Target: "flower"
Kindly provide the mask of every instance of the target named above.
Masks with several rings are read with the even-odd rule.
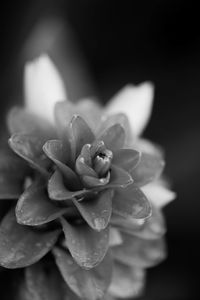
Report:
[[[8,113],[7,123],[10,134],[9,143],[10,149],[2,149],[0,165],[0,196],[3,201],[13,200],[5,211],[0,227],[0,265],[10,269],[25,268],[25,277],[20,292],[24,295],[45,294],[49,300],[65,295],[70,299],[110,299],[117,297],[124,298],[138,295],[143,290],[145,269],[158,263],[166,256],[163,236],[166,230],[161,207],[174,198],[174,193],[169,190],[160,178],[164,165],[162,152],[155,146],[139,137],[150,115],[152,104],[152,86],[146,83],[138,87],[128,87],[104,108],[91,100],[85,99],[75,104],[67,100],[58,102],[60,97],[66,97],[64,86],[58,72],[47,56],[43,56],[35,62],[25,67],[25,84],[26,108],[14,108]],[[44,282],[43,287],[38,283],[39,278]],[[57,79],[54,86],[52,79]],[[141,108],[143,113],[139,119]]]

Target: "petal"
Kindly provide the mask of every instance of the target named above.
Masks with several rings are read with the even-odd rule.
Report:
[[[111,247],[122,244],[123,241],[120,233],[119,230],[113,227],[110,227],[110,231],[109,234],[110,232],[109,239],[109,246]]]
[[[99,124],[100,123],[101,115],[102,114],[100,105],[95,101],[93,101],[89,99],[81,99],[81,101],[74,103],[66,101],[64,101],[56,103],[55,108],[55,116],[56,124],[60,132],[66,131],[66,127],[71,120],[74,114],[78,115],[77,114],[87,121],[89,125],[93,130],[97,130],[97,124]]]
[[[120,298],[130,298],[134,297],[134,298],[139,296],[143,290],[144,285],[145,281],[145,272],[143,269],[136,267],[130,267],[125,265],[118,262],[115,262],[113,270],[113,275],[111,284],[108,291],[112,296]]]
[[[63,218],[61,218],[61,221],[66,240],[67,246],[72,256],[77,263],[77,264],[86,269],[90,269],[98,265],[103,259],[108,249],[109,235],[109,227],[99,232],[97,232],[92,229],[86,224],[75,225],[71,225]]]
[[[30,165],[44,175],[47,176],[49,175],[47,170],[46,169],[48,165],[49,167],[49,160],[45,157],[44,156],[42,149],[43,144],[43,140],[42,140],[36,136],[19,134],[13,134],[9,140],[9,144],[12,150],[22,158],[26,160]]]
[[[112,164],[111,168],[110,177],[110,181],[107,187],[111,188],[120,187],[124,188],[133,183],[133,180],[130,174],[121,168],[113,164]]]
[[[112,210],[112,203],[113,191],[111,190],[107,190],[101,192],[96,195],[92,195],[89,199],[84,199],[83,201],[79,202],[75,199],[73,202],[81,214],[82,216],[91,228],[95,230],[100,231],[106,228],[109,222],[111,216]]]
[[[46,231],[46,232],[42,231],[34,230],[32,228],[18,224],[13,210],[11,210],[4,218],[1,224],[0,229],[0,263],[3,267],[12,269],[17,268],[21,268],[33,264],[41,259],[53,246],[57,240],[60,230],[55,230],[50,232]]]
[[[163,239],[158,239],[148,240],[140,238],[135,236],[135,237],[132,236],[127,234],[123,234],[122,236],[123,240],[123,244],[112,248],[112,253],[114,258],[123,263],[129,266],[136,266],[144,268],[151,267],[161,262],[166,256],[166,250],[165,243]]]
[[[162,212],[154,206],[152,208],[152,216],[146,222],[143,227],[134,230],[126,231],[126,233],[128,233],[134,236],[137,236],[144,239],[158,239],[162,237],[166,232],[166,226],[164,218]]]
[[[13,199],[18,198],[21,193],[22,193],[23,187],[23,183],[25,176],[27,176],[29,172],[28,168],[25,162],[14,153],[9,147],[5,147],[0,150],[0,199]]]
[[[45,190],[44,185],[36,182],[29,186],[25,191],[18,200],[16,208],[16,213],[17,223],[32,226],[44,224],[56,219],[62,215],[68,210],[65,208],[57,207],[48,197]]]
[[[131,149],[120,149],[115,152],[112,162],[113,164],[129,172],[132,170],[139,164],[141,156],[141,153],[135,150]]]
[[[85,176],[83,175],[97,177],[97,173],[88,165],[85,159],[82,155],[78,155],[80,156],[76,159],[76,172],[81,176]]]
[[[47,120],[52,123],[54,123],[54,107],[56,102],[62,100],[66,99],[66,91],[62,80],[56,68],[50,59],[47,55],[43,55],[35,60],[26,64],[24,74],[24,84],[25,104],[27,111],[35,114]]]
[[[104,131],[103,134],[99,135],[97,139],[104,142],[106,148],[114,152],[115,151],[119,149],[123,148],[125,140],[125,132],[123,127],[119,124],[115,124]]]
[[[22,192],[23,188],[22,186],[22,182],[14,176],[12,176],[12,174],[0,172],[0,200],[3,199],[17,199],[20,195]]]
[[[55,138],[56,134],[54,127],[48,121],[43,119],[38,116],[31,113],[20,107],[13,107],[9,112],[7,116],[7,124],[10,134],[18,133],[25,134],[30,134],[38,136],[44,138],[48,139],[49,138]]]
[[[148,200],[141,190],[137,188],[136,188],[132,185],[131,185],[124,189],[117,189],[115,190],[115,194],[113,198],[113,212],[122,216],[126,218],[129,217],[136,219],[145,219],[150,217],[152,212],[151,206]]]
[[[25,269],[25,280],[23,288],[21,297],[18,299],[31,300],[54,300],[63,299],[78,300],[78,297],[71,293],[67,287],[58,270],[54,265],[50,265],[40,262],[39,262]],[[64,296],[70,294],[70,298]]]
[[[164,185],[161,181],[157,181],[148,184],[143,187],[142,188],[143,191],[155,206],[161,208],[163,207],[176,198],[176,193],[170,190],[166,187]]]
[[[65,163],[69,158],[68,153],[69,155],[69,151],[61,141],[57,140],[50,140],[52,141],[47,141],[43,147],[43,149],[45,153],[56,165],[63,175],[63,179],[66,185],[67,186],[72,189],[80,188],[80,181],[78,177],[74,171],[67,165]]]
[[[55,171],[51,177],[48,183],[48,193],[50,198],[54,200],[68,200],[74,198],[80,198],[89,191],[85,189],[74,191],[68,190],[64,184],[62,175],[59,171]]]
[[[148,219],[136,219],[131,217],[125,216],[127,217],[120,216],[119,214],[115,214],[113,211],[112,217],[110,222],[111,224],[112,225],[121,231],[129,234],[133,234],[134,235],[135,230],[136,232],[143,229]]]
[[[137,86],[129,85],[122,89],[118,94],[114,96],[114,98],[110,100],[106,107],[106,113],[122,113],[126,114],[129,120],[132,131],[137,136],[141,135],[142,132],[146,126],[149,120],[151,114],[153,102],[153,85],[147,82]]]
[[[102,298],[109,285],[111,280],[112,270],[112,263],[109,255],[106,255],[103,260],[96,268],[89,270],[82,269],[81,267],[76,264],[70,254],[58,248],[54,248],[53,252],[55,256],[58,267],[64,279],[73,292],[77,294],[81,299],[90,300],[96,300]]]
[[[76,157],[80,154],[82,147],[86,144],[91,144],[94,140],[95,137],[89,126],[87,124],[83,118],[77,115],[74,115],[69,125],[69,127],[71,138],[70,142],[72,151],[72,154],[73,158],[78,158]]]
[[[99,129],[98,130],[98,134],[100,134],[104,132],[107,129],[112,126],[116,124],[120,124],[123,128],[125,132],[126,138],[126,143],[127,143],[131,136],[131,130],[128,118],[125,114],[121,113],[116,113],[118,114],[110,115],[103,115],[101,119],[101,124]]]
[[[82,179],[83,185],[87,188],[101,188],[109,185],[106,185],[109,183],[110,179],[110,173],[108,173],[106,177],[100,178],[95,177],[91,176],[87,176],[87,175],[82,176],[81,181]]]
[[[65,164],[68,161],[69,157],[69,149],[67,149],[66,144],[65,146],[61,140],[49,140],[44,144],[43,149],[45,153],[51,160],[55,162],[59,161]]]
[[[164,161],[160,158],[156,156],[150,154],[144,153],[142,153],[140,162],[136,168],[130,172],[131,176],[132,176],[134,181],[134,185],[139,187],[143,186],[152,181],[153,181],[158,178],[161,174],[165,165]]]

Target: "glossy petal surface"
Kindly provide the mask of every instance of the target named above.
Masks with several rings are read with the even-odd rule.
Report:
[[[56,219],[62,215],[68,210],[65,208],[57,207],[48,197],[43,184],[42,185],[36,182],[26,189],[19,199],[17,203],[16,210],[16,216],[18,223],[31,226],[44,224]]]
[[[35,230],[29,227],[21,225],[16,222],[16,218],[13,210],[11,210],[4,218],[1,224],[0,229],[0,263],[3,267],[12,269],[15,268],[21,268],[33,264],[38,261],[52,248],[56,241],[61,230],[50,231],[52,232],[46,232]]]
[[[136,168],[132,171],[130,172],[132,176],[134,181],[134,185],[139,187],[142,186],[143,186],[152,181],[158,178],[161,174],[165,165],[163,160],[160,158],[156,156],[150,154],[144,153],[142,153],[140,162]]]
[[[113,201],[113,211],[118,214],[126,218],[127,217],[131,217],[135,219],[145,219],[151,216],[151,212],[152,212],[150,203],[144,194],[140,189],[136,188],[135,189],[133,185],[129,185],[126,189],[120,190],[122,189],[117,189],[114,196]]]
[[[87,300],[94,300],[101,299],[107,289],[109,284],[110,284],[112,272],[112,265],[111,260],[109,255],[106,255],[101,263],[97,267],[90,270],[86,270],[77,265],[74,261],[70,254],[63,250],[58,248],[54,248],[53,252],[55,256],[57,264],[59,268],[64,279],[71,289],[75,293],[82,299]]]
[[[100,231],[106,228],[109,222],[111,216],[112,210],[112,200],[113,194],[112,190],[107,190],[101,192],[96,195],[91,195],[88,199],[84,199],[84,201],[79,202],[76,200],[73,201],[82,216],[88,224],[89,226],[95,230]]]
[[[99,232],[97,232],[92,229],[86,224],[75,225],[71,225],[62,217],[61,221],[66,240],[67,246],[72,256],[77,263],[77,264],[86,269],[90,269],[98,265],[103,259],[108,249],[109,233],[109,227]]]

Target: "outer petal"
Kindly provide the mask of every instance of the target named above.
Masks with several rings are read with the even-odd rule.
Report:
[[[92,229],[86,224],[75,225],[71,225],[62,217],[61,221],[66,239],[67,246],[72,256],[77,263],[77,264],[86,269],[90,269],[98,265],[103,259],[108,249],[109,237],[109,227],[99,232],[97,232]]]
[[[165,243],[163,238],[148,240],[127,234],[122,234],[123,244],[112,248],[112,252],[114,257],[119,261],[129,266],[145,268],[154,266],[161,262],[166,256],[166,250]]]
[[[95,196],[93,195],[88,199],[83,199],[85,200],[80,202],[76,200],[72,200],[81,214],[82,216],[91,228],[95,230],[100,231],[106,228],[109,222],[111,216],[112,210],[112,203],[113,191],[109,189],[104,191],[103,191]]]
[[[138,136],[141,134],[149,120],[151,113],[153,101],[153,88],[152,84],[148,83],[144,83],[137,86],[129,85],[123,89],[112,99],[111,99],[106,108],[106,112],[111,113],[124,113],[128,116],[131,128],[136,136]]]
[[[59,272],[55,265],[50,265],[40,262],[25,269],[25,278],[23,286],[21,287],[19,300],[23,300],[79,300],[69,289],[66,285]],[[68,294],[69,298],[65,296]]]
[[[31,265],[38,261],[52,248],[56,241],[61,230],[55,230],[50,232],[34,230],[29,227],[23,225],[19,225],[16,221],[16,218],[13,210],[11,210],[4,218],[1,224],[0,229],[0,264],[6,268],[14,269],[15,268],[20,268]]]
[[[145,281],[145,271],[142,269],[138,267],[133,267],[127,266],[118,262],[115,262],[113,272],[113,276],[111,284],[108,291],[112,296],[120,298],[138,297],[141,293],[143,289]]]
[[[34,61],[26,64],[25,68],[24,79],[24,87],[25,101],[27,110],[50,121],[52,124],[54,121],[54,106],[56,102],[62,100],[66,99],[66,91],[62,80],[56,68],[50,59],[47,55],[42,55]]]
[[[19,224],[34,226],[43,224],[47,223],[56,219],[62,215],[67,211],[67,208],[58,207],[49,199],[47,195],[43,184],[36,182],[29,186],[24,192],[19,199],[16,208],[16,217]]]
[[[95,268],[91,270],[84,270],[73,261],[73,259],[69,253],[58,248],[54,248],[53,252],[55,256],[57,264],[64,279],[71,289],[75,293],[82,299],[87,300],[94,300],[101,299],[107,289],[109,285],[111,280],[112,270],[112,262],[109,255],[107,254],[101,263]]]

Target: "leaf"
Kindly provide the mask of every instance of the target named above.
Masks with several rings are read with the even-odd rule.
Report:
[[[112,248],[112,253],[114,258],[123,263],[129,266],[145,268],[154,266],[161,262],[166,256],[166,250],[165,243],[163,238],[158,239],[148,240],[127,234],[122,233],[123,244]]]
[[[59,171],[55,171],[51,177],[48,183],[48,193],[50,198],[54,200],[70,200],[73,198],[80,198],[85,194],[89,191],[85,189],[77,190],[72,191],[67,189],[67,188],[64,184],[62,175]]]
[[[83,118],[77,115],[74,115],[69,125],[69,129],[71,133],[71,141],[70,141],[72,152],[73,157],[76,159],[78,155],[79,155],[81,151],[83,146],[86,144],[90,144],[94,141],[95,137],[89,126],[87,124]]]
[[[19,199],[17,203],[16,210],[16,214],[17,222],[20,224],[32,226],[45,224],[56,219],[62,215],[67,211],[67,208],[57,207],[48,197],[44,185],[36,182],[30,186],[26,189]]]
[[[109,235],[109,227],[99,232],[97,232],[92,229],[85,223],[78,225],[71,225],[63,218],[61,218],[61,222],[65,236],[66,240],[67,246],[72,256],[77,263],[81,268],[89,269],[93,268],[99,264],[103,259],[108,249]]]
[[[135,168],[139,163],[140,161],[141,153],[135,150],[131,149],[120,149],[115,152],[112,162],[113,164],[129,172]]]
[[[130,172],[132,177],[133,177],[134,183],[135,186],[140,187],[145,185],[150,182],[151,182],[158,178],[161,174],[163,170],[165,164],[163,160],[160,158],[156,156],[150,154],[144,153],[142,153],[140,162],[136,168],[132,171]]]
[[[136,267],[132,267],[122,264],[118,262],[115,262],[113,270],[113,275],[111,284],[109,287],[109,292],[112,296],[122,298],[130,298],[134,297],[134,298],[139,296],[143,290],[144,285],[145,281],[145,272],[143,269]]]
[[[96,300],[102,298],[110,283],[112,274],[112,262],[110,257],[107,253],[102,262],[95,268],[88,270],[83,269],[79,266],[78,266],[69,253],[57,247],[55,247],[53,251],[56,259],[56,262],[64,279],[73,292],[77,294],[81,299],[88,300]]]
[[[46,156],[45,158],[42,149],[42,147],[44,143],[45,142],[36,136],[20,134],[13,134],[9,140],[9,144],[13,151],[28,162],[30,165],[41,173],[46,176],[50,175],[46,169],[46,168],[49,164],[49,160],[47,160]]]
[[[76,200],[73,200],[73,202],[81,214],[82,216],[91,228],[95,230],[100,231],[106,228],[109,222],[111,216],[112,210],[112,203],[113,191],[111,190],[106,190],[101,192],[96,195],[92,195],[89,197],[80,202]]]
[[[104,131],[104,133],[100,135],[97,139],[104,142],[106,148],[114,152],[119,149],[123,148],[125,140],[125,132],[123,127],[119,124],[115,124]]]
[[[113,200],[113,210],[115,213],[120,215],[126,218],[126,217],[130,217],[136,219],[145,219],[150,217],[152,213],[152,211],[150,203],[146,197],[140,189],[136,188],[132,185],[129,185],[127,188],[123,189],[117,189],[115,190],[115,194]]]
[[[0,228],[0,263],[3,267],[12,269],[16,268],[20,268],[28,266],[40,260],[47,252],[51,250],[57,239],[59,234],[60,234],[60,230],[55,230],[50,232],[46,231],[41,231],[25,226],[21,225],[16,222],[16,218],[13,209],[3,218]]]

